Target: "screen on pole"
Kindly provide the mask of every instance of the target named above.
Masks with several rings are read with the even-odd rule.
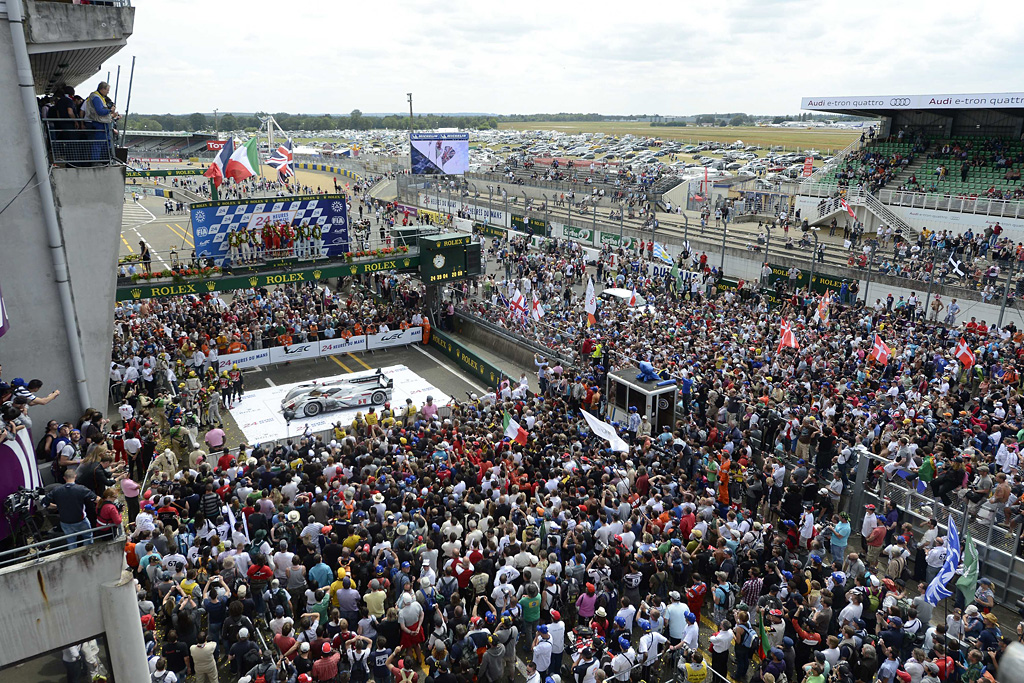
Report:
[[[233,231],[246,230],[257,244],[265,244],[263,230],[284,223],[296,227],[304,223],[310,226],[319,225],[321,232],[321,256],[340,258],[349,250],[349,241],[346,199],[341,193],[280,198],[265,198],[200,202],[191,204],[191,219],[196,256],[211,258],[218,266],[229,253],[228,235]]]
[[[469,133],[433,133],[426,132],[422,133],[410,133],[411,164],[412,174],[441,175],[461,175],[467,173],[469,157]]]

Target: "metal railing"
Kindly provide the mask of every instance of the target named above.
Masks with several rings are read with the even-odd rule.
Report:
[[[113,124],[106,124],[82,120],[46,118],[42,120],[46,133],[51,163],[78,167],[115,165],[119,163],[114,154],[114,135]]]
[[[125,537],[124,528],[120,525],[111,524],[48,538],[43,540],[11,549],[0,553],[0,568],[28,562],[38,562],[66,551],[84,548],[86,543],[93,544],[106,541],[115,542],[123,542]]]
[[[827,162],[817,169],[803,181],[811,185],[817,183],[828,173],[834,170],[851,153],[860,149],[862,145],[860,138],[857,138],[842,150],[838,152]]]
[[[1011,218],[1024,217],[1024,201],[1015,200],[992,199],[980,196],[941,194],[904,190],[881,189],[876,195],[884,203],[902,207],[987,215]]]

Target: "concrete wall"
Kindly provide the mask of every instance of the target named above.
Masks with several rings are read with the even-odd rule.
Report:
[[[122,541],[107,541],[52,556],[37,563],[25,563],[0,570],[0,612],[5,616],[0,622],[0,668],[16,662],[106,633],[113,669],[113,679],[119,681],[148,681],[148,669],[142,632],[131,574],[122,574],[123,546]]]
[[[124,171],[118,168],[89,168],[85,169],[53,169],[54,190],[70,271],[78,325],[83,348],[91,403],[94,407],[104,408],[106,403],[116,278],[116,271],[112,264],[116,263],[120,242],[121,215],[124,198]]]
[[[26,38],[29,45],[61,44],[76,43],[84,45],[94,41],[123,41],[133,33],[134,7],[111,7],[52,2],[38,2],[29,0],[24,3],[26,14]]]
[[[0,281],[11,330],[0,340],[0,359],[4,364],[4,379],[36,377],[44,381],[44,390],[61,389],[61,396],[51,404],[33,409],[35,424],[45,424],[46,420],[76,418],[85,407],[78,402],[54,271],[44,223],[40,191],[30,159],[29,139],[33,135],[41,135],[36,122],[27,120],[19,97],[4,98],[0,107],[0,138],[8,144],[8,157],[16,163],[0,164],[0,196],[13,201],[0,216]],[[63,236],[63,250],[69,263],[78,327],[85,353],[90,404],[100,409],[106,405],[107,365],[110,355],[113,295],[124,176],[119,168],[53,169],[53,185]],[[0,93],[18,93],[10,32],[0,29]]]

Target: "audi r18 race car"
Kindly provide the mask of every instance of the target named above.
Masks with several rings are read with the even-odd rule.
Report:
[[[393,381],[379,370],[371,375],[320,382],[304,383],[290,390],[282,402],[282,411],[286,419],[290,420],[298,416],[313,417],[322,413],[370,405],[379,406],[392,399]]]

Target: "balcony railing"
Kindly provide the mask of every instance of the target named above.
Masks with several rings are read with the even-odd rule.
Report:
[[[113,124],[105,124],[83,120],[47,118],[43,120],[52,164],[80,167],[97,166],[109,166],[118,163],[114,151],[114,133]]]

